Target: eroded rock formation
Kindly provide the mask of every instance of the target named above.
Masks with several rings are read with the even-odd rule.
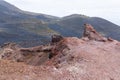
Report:
[[[84,30],[83,37],[86,37],[90,40],[105,41],[108,40],[100,34],[89,24],[84,24]]]
[[[119,68],[120,62],[120,42],[116,40],[114,40],[110,38],[107,39],[102,36],[97,32],[95,30],[91,25],[87,24],[85,24],[84,38],[88,38],[88,40],[76,38],[77,37],[68,37],[60,38],[62,37],[54,38],[52,42],[54,43],[55,41],[55,44],[51,44],[43,46],[42,45],[40,46],[28,48],[14,47],[15,45],[10,46],[10,43],[9,45],[5,45],[0,51],[1,60],[0,61],[0,80],[120,80],[120,66]]]

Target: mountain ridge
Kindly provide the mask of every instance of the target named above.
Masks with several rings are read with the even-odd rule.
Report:
[[[0,4],[0,24],[0,36],[1,42],[0,40],[0,45],[6,42],[12,41],[13,42],[23,42],[24,44],[24,41],[28,42],[28,43],[33,41],[36,42],[35,45],[32,45],[33,43],[30,45],[33,46],[35,46],[37,42],[38,45],[41,44],[45,43],[50,41],[50,36],[54,34],[60,34],[64,36],[69,36],[82,37],[83,28],[83,24],[88,23],[93,25],[97,31],[101,33],[107,37],[111,37],[115,39],[120,40],[120,26],[114,24],[104,19],[96,17],[91,17],[84,15],[78,14],[74,14],[67,16],[63,17],[59,17],[43,14],[39,13],[35,13],[21,10],[10,4],[9,3],[2,0],[2,2]],[[23,45],[26,46],[28,45]],[[30,47],[29,45],[28,47]]]

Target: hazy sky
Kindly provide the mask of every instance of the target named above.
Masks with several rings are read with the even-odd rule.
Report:
[[[4,0],[13,4],[19,8],[23,10],[34,12],[43,13],[52,15],[56,16],[60,16],[60,17],[72,14],[82,14],[93,17],[94,16],[101,17],[113,22],[114,23],[118,24],[119,26],[120,24],[120,0]]]

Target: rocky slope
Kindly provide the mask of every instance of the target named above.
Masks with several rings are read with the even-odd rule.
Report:
[[[106,38],[97,32],[95,30],[90,24],[85,24],[85,30],[83,34],[83,37],[80,39],[76,37],[63,37],[59,35],[55,35],[52,37],[52,41],[51,43],[47,45],[28,48],[23,48],[15,44],[8,43],[1,47],[0,54],[1,59],[0,62],[0,80],[49,80],[120,80],[120,53],[120,42],[116,40],[110,38]]]

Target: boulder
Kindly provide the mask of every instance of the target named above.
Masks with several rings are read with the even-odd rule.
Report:
[[[52,40],[51,41],[52,43],[56,43],[62,40],[64,38],[60,35],[55,35],[57,34],[51,36]]]

